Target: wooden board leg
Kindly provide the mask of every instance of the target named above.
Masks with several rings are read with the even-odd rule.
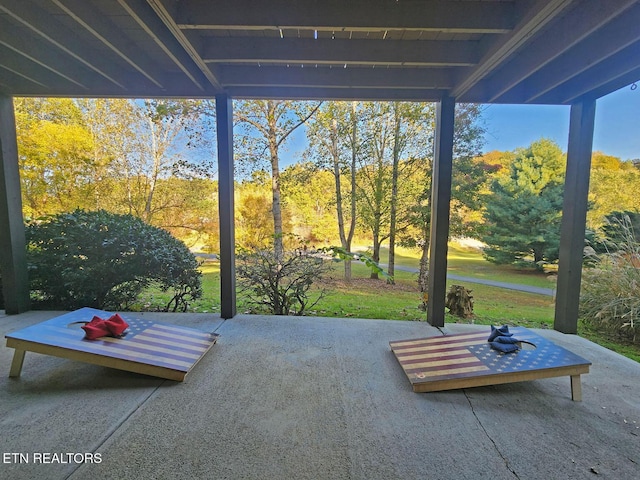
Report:
[[[582,397],[581,384],[580,375],[573,375],[570,377],[571,381],[571,388],[572,400],[578,402],[582,401]]]
[[[25,350],[15,349],[14,355],[10,370],[9,377],[18,378],[20,375],[26,351]]]

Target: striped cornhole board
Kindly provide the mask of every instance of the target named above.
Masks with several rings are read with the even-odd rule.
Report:
[[[588,373],[590,362],[542,337],[522,327],[511,328],[515,338],[533,343],[537,348],[520,350],[516,353],[503,354],[492,349],[487,341],[490,331],[488,326],[486,331],[390,342],[390,347],[408,378],[415,392],[428,392],[498,384],[567,375],[571,377],[572,397],[576,400],[580,400],[580,374]]]
[[[105,319],[110,317],[112,313],[89,308],[83,308],[6,335],[7,346],[16,349],[10,375],[16,377],[20,375],[25,352],[29,351],[72,359],[123,370],[155,376],[172,380],[183,381],[186,375],[217,341],[217,335],[185,327],[159,323],[149,320],[132,318],[126,315],[121,315],[130,326],[122,338],[105,337],[95,340],[86,340],[81,326],[95,315]]]

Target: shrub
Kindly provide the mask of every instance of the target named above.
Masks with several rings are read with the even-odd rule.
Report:
[[[201,276],[196,258],[183,243],[164,230],[147,224],[134,216],[113,214],[102,210],[89,212],[80,210],[69,213],[57,214],[29,224],[26,230],[28,250],[27,255],[33,300],[42,308],[76,309],[85,306],[103,309],[123,310],[134,302],[143,289],[155,284],[164,292],[170,291],[173,295],[163,311],[186,311],[189,301],[201,297]]]
[[[330,268],[329,264],[319,255],[312,254],[303,249],[285,253],[284,257],[279,259],[272,249],[240,252],[237,258],[237,275],[241,289],[247,295],[249,303],[262,309],[266,308],[267,312],[278,315],[303,315],[306,309],[314,306],[325,294],[325,290],[319,290],[315,299],[310,298],[310,290],[314,281],[322,278]]]
[[[584,269],[580,302],[580,315],[586,323],[598,329],[614,332],[635,342],[639,339],[640,325],[640,243],[636,240],[631,221],[627,215],[612,221],[619,222],[615,227],[619,242],[608,244],[612,248],[604,253],[599,253],[591,247],[586,248],[586,263],[592,267]]]

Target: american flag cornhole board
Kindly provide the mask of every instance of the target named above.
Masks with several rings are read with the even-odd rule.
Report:
[[[492,349],[487,341],[490,331],[468,333],[390,342],[390,347],[408,378],[415,392],[430,392],[525,381],[561,376],[570,376],[571,382],[572,400],[581,401],[581,390],[580,375],[588,373],[590,362],[523,327],[510,328],[515,338],[533,343],[536,348],[523,344],[524,348],[515,353],[502,353]]]
[[[85,339],[81,326],[92,319],[94,315],[104,318],[110,317],[112,313],[90,308],[83,308],[6,335],[6,346],[15,349],[9,376],[19,378],[26,351],[50,355],[177,381],[183,381],[185,377],[217,341],[218,335],[190,328],[154,322],[150,320],[131,318],[126,315],[121,315],[130,326],[121,338],[104,337],[94,340]]]

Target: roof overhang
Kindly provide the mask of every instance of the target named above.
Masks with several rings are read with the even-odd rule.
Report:
[[[448,95],[463,103],[571,104],[581,100],[598,98],[640,79],[640,3],[636,0],[337,0],[284,1],[233,0],[227,1],[179,0],[0,0],[0,93],[17,96],[128,97],[208,97],[223,93],[239,98],[332,99],[436,101]]]

